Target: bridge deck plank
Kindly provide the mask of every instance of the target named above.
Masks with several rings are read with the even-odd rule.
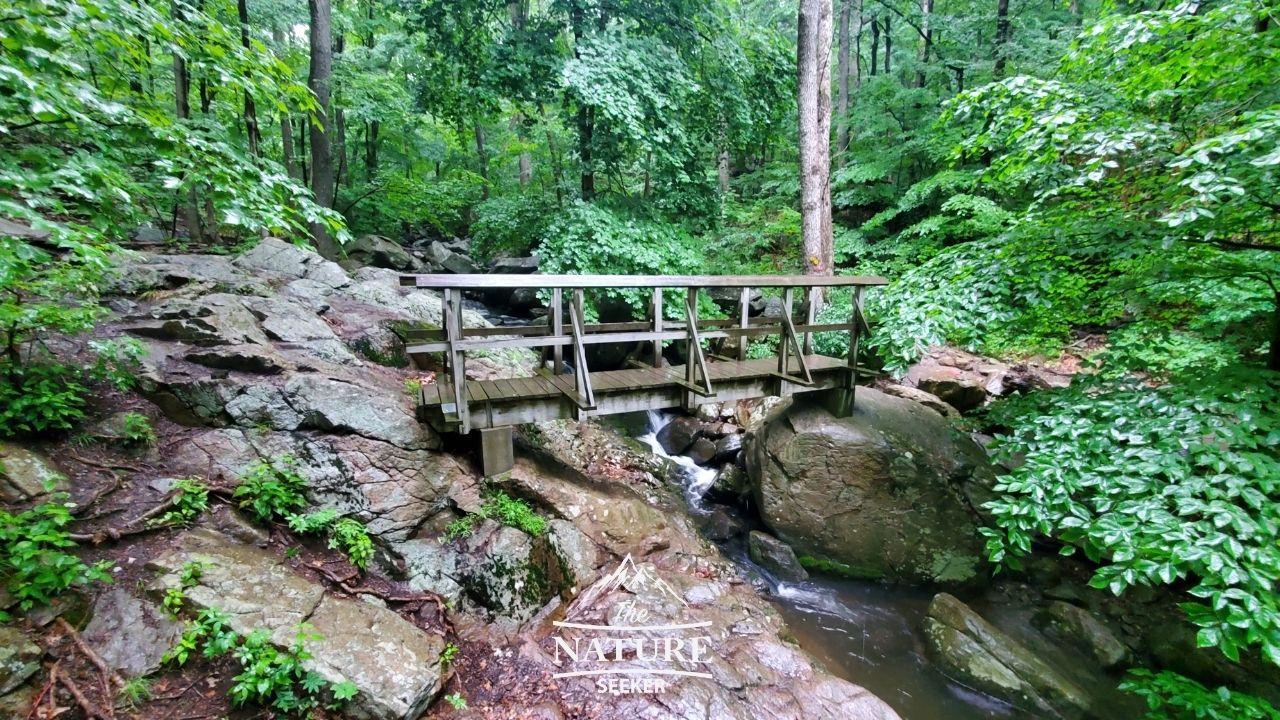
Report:
[[[555,396],[566,392],[574,384],[569,376],[550,377],[536,377],[467,382],[469,401],[475,403],[497,403]],[[595,372],[591,373],[593,388],[598,395],[669,387],[684,378],[684,365],[662,368],[642,368]],[[771,357],[756,360],[717,362],[708,364],[708,371],[713,387],[717,381],[767,377],[777,372],[777,358]],[[422,403],[428,407],[452,402],[453,388],[447,383],[423,386]],[[813,373],[847,368],[846,360],[819,355],[807,355],[804,360]]]

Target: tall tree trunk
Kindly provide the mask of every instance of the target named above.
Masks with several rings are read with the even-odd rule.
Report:
[[[282,162],[287,173],[290,177],[302,179],[298,172],[297,164],[294,155],[294,143],[292,119],[287,112],[282,112],[280,116],[280,127],[282,147]],[[272,33],[272,39],[277,48],[283,53],[286,42],[286,37],[279,23],[273,24]]]
[[[305,115],[301,120],[302,125],[298,134],[298,156],[300,164],[300,179],[305,187],[312,187],[311,169],[308,162],[309,155],[307,144],[308,131],[307,118]]]
[[[590,106],[582,105],[577,109],[576,122],[579,138],[578,149],[581,168],[580,190],[582,199],[589,202],[595,197],[595,175],[592,156],[593,111]],[[571,0],[570,21],[575,44],[574,55],[580,57],[578,46],[584,39],[587,25],[585,15],[584,0]]]
[[[564,207],[563,191],[564,187],[564,174],[560,154],[550,125],[546,123],[547,117],[545,107],[540,101],[538,108],[545,131],[545,135],[552,169],[553,181],[558,209]]]
[[[892,35],[891,32],[891,16],[886,14],[883,20],[884,50],[884,66],[883,70],[885,75],[891,74]]]
[[[806,274],[831,275],[833,268],[833,252],[830,177],[832,0],[800,0],[797,45],[799,142],[801,191],[802,238]]]
[[[837,129],[836,160],[838,168],[845,165],[845,156],[849,143],[848,119],[851,45],[851,18],[854,0],[841,0],[838,30],[837,63],[837,96],[836,117]]]
[[[316,121],[309,124],[311,144],[311,169],[312,189],[317,203],[326,208],[333,208],[334,174],[330,137],[331,118],[330,105],[330,88],[332,69],[331,0],[308,0],[310,23],[310,59],[308,85],[317,101],[320,115]],[[339,256],[339,249],[325,223],[315,222],[310,225],[313,242],[322,256],[332,260]]]
[[[173,56],[173,65],[175,96],[175,114],[178,119],[184,121],[190,119],[190,76],[184,57],[176,51]],[[181,210],[190,239],[197,242],[203,239],[200,217],[195,189],[191,188],[187,193],[186,201],[182,206]],[[181,24],[186,20],[178,3],[174,2],[170,7],[175,23]]]
[[[720,193],[722,197],[728,195],[730,187],[730,156],[727,148],[722,148],[719,152],[717,158],[717,169]]]
[[[244,95],[244,118],[248,148],[251,155],[258,156],[260,151],[260,135],[257,121],[255,104],[251,94],[245,90]],[[247,4],[247,0],[237,0],[237,8],[240,25],[242,46],[247,50],[251,48],[249,18]]]
[[[1010,29],[1008,14],[1009,0],[997,0],[997,11],[996,34],[994,48],[994,74],[997,79],[1003,77],[1006,65],[1006,45],[1009,39]]]
[[[378,150],[380,126],[380,120],[371,120],[368,125],[365,135],[365,157],[364,161],[366,182],[372,182],[376,176],[378,167]]]
[[[473,129],[478,162],[479,173],[484,182],[482,186],[482,199],[489,199],[489,178],[485,131],[478,115],[473,121]]]
[[[920,68],[917,75],[917,87],[924,88],[926,81],[925,67],[929,60],[932,42],[932,31],[930,23],[934,5],[934,0],[921,0],[921,10],[922,16],[920,30],[921,39],[920,62]]]
[[[871,76],[875,76],[878,71],[878,65],[877,61],[880,36],[880,28],[878,19],[874,18],[871,20],[872,38],[872,43],[870,51],[870,58],[869,67]]]
[[[1071,16],[1073,25],[1080,26],[1082,23],[1082,18],[1079,0],[1069,0],[1069,12]]]
[[[523,0],[508,0],[507,7],[509,16],[513,29],[520,31],[524,28],[528,12],[527,3]],[[520,187],[525,189],[532,180],[532,153],[525,151],[518,155],[518,175]],[[518,141],[523,145],[527,142],[524,133],[524,117],[522,112],[516,112],[511,121],[511,129],[516,132]]]
[[[333,195],[336,199],[337,192],[347,174],[348,166],[346,148],[347,150],[345,115],[342,109],[337,107],[338,103],[337,98],[331,98],[331,105],[334,118],[333,131],[334,143],[332,151],[337,163],[334,175]]]

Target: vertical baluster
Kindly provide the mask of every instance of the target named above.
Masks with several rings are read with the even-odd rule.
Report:
[[[813,325],[816,321],[819,303],[822,296],[821,288],[815,287],[811,287],[807,289],[808,301],[808,307],[806,315],[806,325]],[[813,337],[811,332],[806,331],[803,335],[802,355],[811,355],[813,351]]]
[[[652,291],[652,323],[654,332],[659,333],[663,331],[663,292],[662,288],[654,288]],[[661,361],[663,341],[660,339],[655,339],[652,344],[652,364],[654,368],[661,367]]]
[[[739,306],[739,328],[746,330],[749,326],[749,307],[752,288],[746,287],[741,290]],[[744,333],[738,337],[738,349],[737,356],[739,361],[745,361],[747,357],[748,336]]]
[[[788,374],[789,368],[788,356],[790,351],[789,339],[786,333],[786,319],[791,319],[793,308],[793,290],[790,286],[783,290],[783,308],[784,318],[783,327],[779,337],[779,346],[778,369],[779,374],[784,376]]]
[[[561,288],[553,288],[552,292],[551,305],[551,331],[553,336],[558,338],[563,336],[563,292]],[[563,373],[564,367],[563,357],[564,351],[563,346],[557,345],[552,349],[553,361],[552,372],[556,375]]]

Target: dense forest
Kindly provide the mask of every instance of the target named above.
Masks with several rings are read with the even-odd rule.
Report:
[[[399,243],[467,237],[473,262],[537,254],[542,273],[884,275],[891,284],[868,296],[871,362],[889,375],[902,373],[931,347],[950,344],[1006,360],[1077,353],[1087,365],[1067,388],[1030,393],[992,405],[983,421],[1002,430],[995,451],[1022,460],[999,484],[987,536],[990,559],[1014,570],[1034,546],[1081,554],[1097,565],[1093,585],[1119,595],[1147,586],[1175,588],[1200,643],[1234,661],[1280,665],[1280,6],[1271,0],[442,0],[9,0],[0,17],[0,437],[57,434],[75,426],[94,382],[120,381],[138,348],[128,340],[96,342],[98,365],[63,364],[46,341],[87,331],[107,313],[98,297],[126,246],[161,243],[170,250],[236,254],[269,235],[309,246],[337,261],[354,238],[375,233]],[[1136,671],[1127,683],[1165,717],[1277,718],[1265,701],[1163,672]],[[10,554],[3,574],[26,573],[12,522],[0,534]],[[847,319],[852,299],[837,292],[827,298],[820,318]],[[92,579],[94,567],[77,565],[53,585]],[[817,338],[827,355],[844,352],[844,335]]]

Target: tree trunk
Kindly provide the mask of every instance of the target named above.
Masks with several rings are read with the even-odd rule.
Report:
[[[532,179],[532,154],[527,151],[522,151],[518,157],[518,179],[521,189],[527,188]],[[522,146],[527,142],[524,131],[524,117],[522,113],[516,111],[511,120],[509,126],[512,131],[516,134],[517,140]]]
[[[338,100],[334,97],[330,102],[334,118],[333,134],[334,138],[333,154],[337,161],[337,165],[334,175],[334,182],[333,197],[336,198],[337,192],[348,172],[345,115],[342,109],[338,107]]]
[[[837,66],[837,97],[836,120],[838,129],[837,133],[836,160],[838,168],[845,165],[845,155],[849,142],[848,119],[851,45],[851,18],[854,0],[841,0],[841,5],[838,29]]]
[[[871,76],[875,76],[878,71],[878,65],[877,61],[880,35],[880,28],[878,19],[873,18],[871,22],[872,36],[872,43],[870,51],[870,58],[869,67]]]
[[[489,183],[488,164],[485,132],[483,126],[478,117],[473,122],[474,137],[478,161],[478,165],[479,173],[484,182],[482,186],[482,199],[489,199]]]
[[[373,120],[369,122],[366,132],[365,143],[365,157],[364,161],[366,182],[372,182],[376,176],[378,164],[378,152],[380,125],[380,121]]]
[[[320,115],[317,122],[310,123],[312,189],[317,203],[326,208],[333,208],[334,174],[330,137],[331,116],[330,109],[330,88],[332,69],[331,0],[308,0],[310,23],[310,59],[308,85],[317,101]],[[339,256],[339,250],[326,225],[316,221],[310,225],[313,242],[322,256],[332,260]]]
[[[173,56],[173,64],[175,95],[175,115],[180,120],[190,119],[190,76],[184,58],[176,51]],[[181,209],[190,239],[197,242],[202,241],[201,222],[195,188],[190,188],[187,193],[187,198]],[[176,1],[170,8],[175,23],[181,24],[185,22],[185,17]]]
[[[720,192],[722,196],[727,196],[730,188],[730,158],[728,148],[722,148],[717,155],[717,170]]]
[[[551,127],[547,122],[545,107],[539,102],[539,111],[545,131],[545,135],[551,164],[557,204],[557,208],[563,208],[564,204],[563,193],[564,174],[560,156]]]
[[[929,60],[932,42],[932,31],[930,23],[934,5],[934,0],[921,0],[921,10],[922,14],[920,32],[921,37],[920,68],[917,75],[917,87],[924,88],[926,81],[925,67]]]
[[[1005,52],[1010,32],[1010,27],[1008,17],[1008,10],[1009,4],[1008,0],[997,0],[997,13],[996,34],[994,48],[994,74],[996,78],[1000,78],[1004,75],[1006,64]]]
[[[251,155],[258,156],[260,149],[260,135],[256,115],[256,107],[251,94],[245,90],[244,97],[244,118],[248,148]],[[242,46],[247,50],[251,48],[249,18],[247,4],[247,0],[237,0],[237,8],[240,25]]]
[[[1275,371],[1280,371],[1280,291],[1274,294],[1274,303],[1272,333],[1269,349],[1268,368]]]
[[[595,176],[592,160],[593,113],[591,106],[581,105],[577,111],[576,122],[579,138],[578,150],[581,167],[580,189],[582,200],[591,201],[595,195]],[[579,57],[577,46],[585,36],[586,21],[583,0],[571,0],[570,20],[575,43],[574,56]]]
[[[802,238],[806,274],[831,275],[833,267],[833,248],[830,185],[831,63],[832,23],[832,0],[800,0],[797,45],[799,142],[801,191]]]
[[[883,21],[884,25],[884,74],[887,75],[891,74],[891,60],[892,46],[891,23],[891,16],[886,14]]]
[[[300,178],[294,156],[294,144],[292,120],[287,111],[280,114],[280,127],[282,146],[282,163],[288,175],[293,178]],[[280,25],[274,24],[272,30],[272,40],[282,52],[286,42],[284,33]]]

